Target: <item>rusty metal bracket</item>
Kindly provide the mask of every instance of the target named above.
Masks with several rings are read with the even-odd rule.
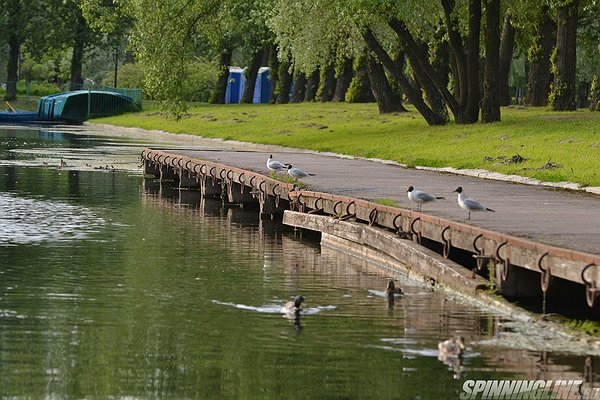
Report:
[[[346,206],[346,214],[340,217],[339,220],[342,221],[350,219],[355,217],[356,215],[356,213],[350,213],[350,207],[353,206],[356,208],[354,200]]]
[[[422,219],[419,217],[417,217],[411,221],[410,226],[411,231],[413,236],[412,236],[415,241],[419,244],[421,244],[421,238],[422,240],[421,231],[417,232],[415,226],[416,223]]]
[[[370,211],[369,216],[369,226],[372,226],[377,222],[378,212],[377,208],[374,208]]]
[[[301,200],[302,194],[299,190],[299,192],[297,196],[295,204],[298,211],[299,212],[303,213],[304,211],[304,205]]]
[[[276,190],[279,186],[280,188],[280,184],[276,184],[271,188],[271,192],[272,194],[275,198],[274,203],[275,203],[275,207],[278,208],[279,206],[280,198],[281,194],[279,189],[276,194]]]
[[[496,260],[496,257],[487,255],[484,254],[484,250],[478,246],[478,242],[483,236],[483,234],[479,234],[473,241],[473,247],[474,251],[478,254],[473,255],[473,258],[477,259],[476,260],[477,270],[479,270],[480,271],[483,267],[483,261],[486,260]]]
[[[334,216],[335,217],[340,215],[340,211],[338,211],[338,205],[339,207],[342,203],[341,199],[334,204],[333,210]]]
[[[581,276],[582,281],[585,283],[586,291],[586,301],[589,307],[594,307],[595,301],[599,294],[600,290],[596,285],[595,280],[590,280],[586,278],[585,274],[588,269],[597,267],[597,264],[592,263],[585,266],[582,271]]]
[[[452,247],[451,241],[451,237],[446,238],[446,232],[449,232],[451,228],[449,227],[451,226],[446,226],[443,230],[441,234],[441,239],[443,243],[442,253],[444,257],[444,258],[448,258]]]
[[[510,265],[510,260],[507,251],[507,256],[503,258],[500,254],[500,250],[508,244],[508,243],[509,242],[505,241],[499,245],[496,249],[495,253],[496,255],[496,259],[502,263],[503,265],[501,270],[500,271],[500,277],[501,281],[506,281],[508,278],[509,271]]]
[[[323,201],[322,197],[318,197],[315,201],[314,206],[316,207],[312,210],[308,211],[308,214],[314,214],[318,213],[323,212],[324,208],[323,207]],[[319,204],[320,201],[320,206]]]
[[[245,179],[244,172],[243,172],[238,176],[238,180],[240,184],[240,190],[241,194],[244,194],[245,184]]]
[[[216,171],[216,167],[214,166],[210,168],[209,173],[212,178],[212,185],[215,186],[216,184],[216,178],[217,180]]]
[[[261,180],[258,185],[258,186],[254,192],[255,196],[258,195],[258,198],[260,203],[264,203],[267,195],[265,189],[265,180]]]
[[[541,272],[540,282],[542,291],[546,293],[550,285],[551,279],[552,278],[551,273],[551,269],[549,264],[544,268],[542,264],[543,259],[547,257],[550,254],[547,252],[543,253],[538,259],[537,264]]]

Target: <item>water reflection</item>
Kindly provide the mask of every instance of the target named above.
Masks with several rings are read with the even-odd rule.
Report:
[[[560,343],[562,338],[473,306],[454,296],[430,289],[429,284],[394,275],[382,267],[318,244],[318,236],[282,226],[277,220],[259,217],[257,213],[225,206],[219,201],[201,198],[197,192],[172,190],[124,172],[69,171],[13,165],[0,167],[0,227],[4,241],[0,241],[0,396],[19,398],[149,398],[387,398],[458,399],[464,379],[584,379],[590,385],[598,379],[592,358],[546,349],[521,350],[527,331],[533,341]],[[460,364],[447,365],[438,359],[438,342],[458,334],[467,338],[467,347]],[[305,296],[304,311],[288,320],[281,312],[281,306],[298,294]],[[384,288],[391,277],[399,283],[406,295],[392,300],[374,294]],[[60,243],[43,236],[65,228]],[[10,218],[19,214],[22,228],[10,230]],[[44,229],[34,230],[34,220],[46,225]],[[522,345],[510,349],[509,342]],[[41,234],[44,240],[31,240]]]

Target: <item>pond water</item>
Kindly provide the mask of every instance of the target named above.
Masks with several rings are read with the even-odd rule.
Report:
[[[260,219],[256,211],[224,207],[220,201],[201,199],[196,192],[179,192],[143,179],[137,165],[139,144],[88,135],[83,132],[0,129],[0,398],[146,398],[293,399],[337,398],[458,399],[466,380],[509,379],[598,379],[592,369],[595,358],[569,352],[562,335],[528,327],[417,282],[394,276],[406,293],[392,303],[378,295],[391,275],[374,265],[319,245],[317,234],[295,231],[273,219]],[[466,337],[467,347],[462,365],[438,361],[437,342],[458,334]],[[305,296],[304,312],[297,318],[288,318],[279,312],[282,305],[297,295]],[[68,166],[60,167],[61,157]]]

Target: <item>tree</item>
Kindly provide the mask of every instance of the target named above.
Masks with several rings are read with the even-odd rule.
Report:
[[[545,106],[548,102],[548,96],[552,79],[551,65],[550,58],[555,40],[554,36],[556,28],[556,24],[550,17],[550,7],[545,4],[540,7],[537,15],[533,18],[535,32],[533,36],[533,42],[528,51],[528,58],[531,64],[530,66],[527,87],[527,92],[525,100],[525,104],[531,106]]]
[[[557,29],[556,46],[552,58],[554,81],[551,86],[550,103],[554,111],[574,111],[576,108],[576,64],[577,32],[578,14],[579,0],[569,0],[563,4],[559,5],[557,12]]]
[[[504,19],[500,44],[499,63],[499,88],[500,106],[509,106],[511,101],[509,90],[509,75],[511,63],[512,63],[516,30],[512,22],[512,16],[510,12],[505,15]]]
[[[486,0],[486,24],[485,47],[486,51],[485,58],[484,80],[483,85],[484,93],[481,108],[481,120],[485,123],[500,121],[500,85],[499,81],[500,71],[500,66],[499,62],[500,54],[500,39],[499,32],[500,10],[500,0]]]

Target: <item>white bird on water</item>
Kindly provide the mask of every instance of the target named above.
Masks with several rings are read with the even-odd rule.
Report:
[[[408,191],[407,189],[408,198],[415,203],[418,204],[417,211],[421,211],[421,205],[427,203],[432,202],[436,200],[445,199],[445,197],[439,196],[433,196],[425,192],[416,189],[412,186],[409,186]]]
[[[292,164],[288,164],[287,168],[288,172],[289,175],[296,179],[304,178],[305,177],[309,176],[313,176],[316,174],[308,173],[298,168],[294,167],[293,166]]]
[[[486,207],[482,204],[475,200],[467,197],[462,188],[463,187],[458,187],[454,192],[458,192],[458,203],[461,207],[469,212],[468,219],[470,219],[471,212],[478,211],[484,211],[495,212],[495,210]]]
[[[273,159],[273,155],[269,155],[268,159],[267,160],[267,164],[266,164],[268,169],[275,172],[285,171],[287,169],[287,165]]]

